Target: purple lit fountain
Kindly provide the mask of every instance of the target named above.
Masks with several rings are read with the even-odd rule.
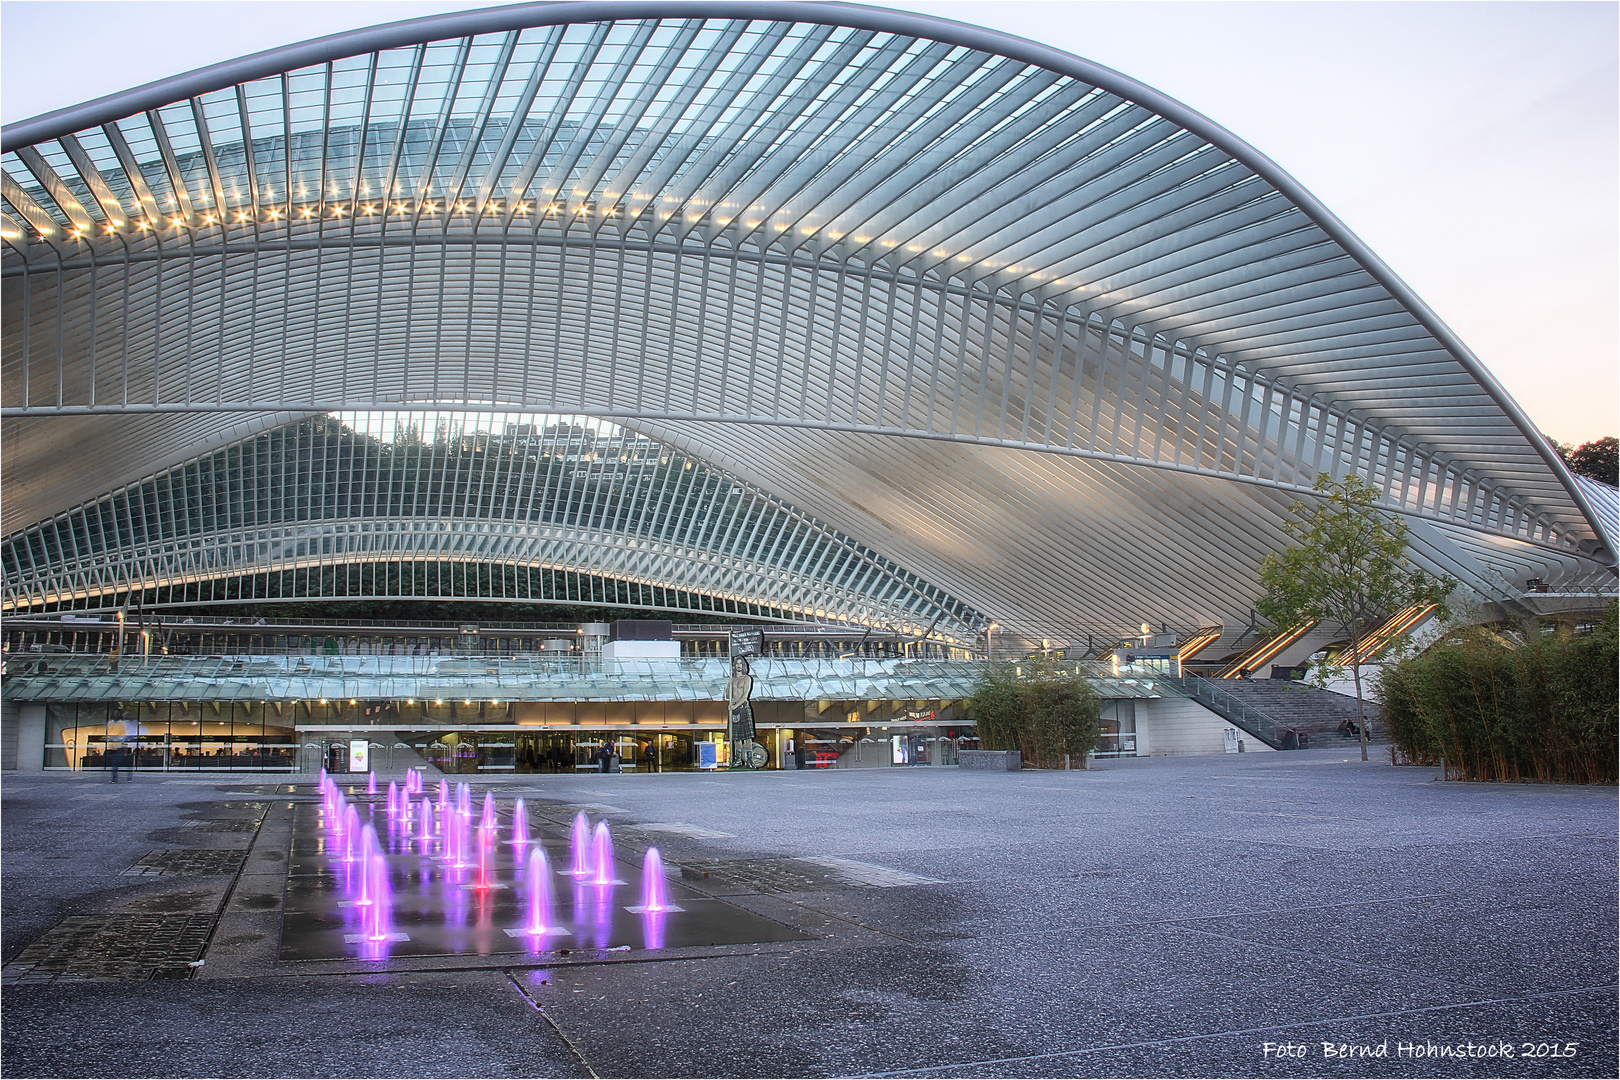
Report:
[[[421,802],[421,807],[418,838],[420,842],[422,855],[430,853],[435,831],[433,810],[431,802],[424,797]]]
[[[377,780],[375,770],[371,770],[368,775],[367,792],[368,796],[374,796],[378,793]]]
[[[684,911],[684,909],[669,903],[661,856],[658,848],[650,847],[646,853],[642,870],[641,892],[642,904],[626,908],[632,912],[650,915]]]
[[[582,811],[577,813],[571,829],[570,844],[572,863],[569,872],[575,878],[582,881],[592,876],[592,859],[590,826],[587,815]]]
[[[554,924],[551,885],[551,870],[548,859],[542,847],[538,843],[530,853],[526,868],[525,920],[523,926],[505,930],[507,936],[526,938],[531,951],[540,952],[545,936],[570,933],[566,928]]]
[[[358,879],[359,891],[354,901],[354,905],[363,907],[372,905],[375,901],[372,894],[373,876],[371,868],[374,859],[380,852],[376,832],[372,825],[368,824],[362,829],[360,848],[358,859],[360,863]]]
[[[515,803],[512,815],[512,831],[509,843],[520,850],[530,842],[526,812],[526,806],[524,801],[520,796]]]
[[[492,793],[486,793],[479,825],[479,830],[492,836],[497,826],[497,818],[495,802]]]
[[[357,858],[360,841],[360,823],[357,809],[351,804],[345,804],[343,808],[343,823],[342,832],[344,844],[344,852],[343,861],[352,862]]]
[[[592,860],[594,872],[590,880],[592,885],[605,886],[622,883],[613,878],[615,866],[611,836],[606,822],[597,822],[592,839]]]
[[[410,941],[409,935],[392,931],[392,899],[387,860],[379,851],[367,861],[364,874],[366,889],[373,901],[360,909],[359,934],[345,934],[345,942],[359,944],[360,959],[383,959],[387,956],[389,942]]]

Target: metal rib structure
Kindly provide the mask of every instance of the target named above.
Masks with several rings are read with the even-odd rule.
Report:
[[[726,612],[783,620],[864,622],[970,639],[981,618],[970,609],[854,542],[723,473],[648,439],[565,423],[535,424],[532,417],[415,414],[411,416],[320,418],[295,423],[183,464],[25,532],[0,545],[8,610],[120,605],[136,597],[159,604],[308,597],[460,597]]]
[[[1494,599],[1512,598],[1525,578],[1612,585],[1614,540],[1544,440],[1460,341],[1326,210],[1260,154],[1200,115],[1117,73],[1026,41],[921,16],[836,4],[530,4],[390,25],[253,56],[5,129],[5,529],[14,536],[78,504],[303,415],[426,406],[604,417],[714,466],[860,543],[977,616],[1038,633],[1070,626],[1216,622],[1246,612],[1259,555],[1281,543],[1281,511],[1322,472],[1366,476],[1413,525],[1420,558]],[[804,607],[766,589],[755,602]],[[895,618],[874,599],[866,618]]]

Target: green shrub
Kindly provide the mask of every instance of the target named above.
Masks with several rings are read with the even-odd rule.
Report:
[[[1101,701],[1082,675],[1055,662],[1036,659],[1017,664],[997,663],[987,668],[975,688],[971,703],[981,745],[987,749],[1020,751],[1026,764],[1061,768],[1066,754],[1083,768],[1088,753],[1097,746]]]
[[[1466,780],[1534,780],[1571,783],[1615,783],[1617,770],[1617,716],[1620,627],[1613,605],[1594,632],[1578,636],[1563,629],[1550,635],[1531,625],[1515,636],[1504,636],[1483,627],[1469,628],[1417,655],[1386,668],[1381,683],[1384,718],[1396,747],[1409,760],[1433,765],[1443,759]]]

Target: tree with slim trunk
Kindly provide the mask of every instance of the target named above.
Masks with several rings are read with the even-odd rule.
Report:
[[[1441,608],[1458,583],[1448,577],[1436,578],[1409,562],[1407,526],[1378,508],[1383,493],[1354,473],[1338,481],[1323,472],[1314,486],[1319,497],[1295,502],[1284,526],[1295,545],[1264,557],[1259,578],[1266,594],[1256,603],[1257,611],[1281,629],[1309,623],[1323,623],[1348,636],[1348,667],[1355,685],[1362,758],[1368,760],[1368,735],[1362,687],[1360,647],[1366,635],[1388,616],[1405,607],[1433,604]]]

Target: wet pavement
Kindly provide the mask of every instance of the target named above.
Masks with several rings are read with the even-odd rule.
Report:
[[[14,1076],[1147,1076],[1606,1076],[1615,1075],[1616,789],[1436,783],[1433,770],[1362,763],[1332,750],[1283,754],[1110,762],[1092,771],[979,774],[932,768],[791,773],[463,777],[477,806],[492,792],[498,820],[480,872],[475,843],[454,859],[357,790],[349,794],[385,848],[392,919],[385,948],[367,950],[356,883],[313,784],[265,776],[166,781],[158,774],[115,789],[96,777],[7,775],[0,782],[5,868],[0,894],[5,1020],[0,1070]],[[511,808],[521,796],[547,866],[552,934],[529,935],[529,856],[510,843]],[[570,824],[578,812],[610,826],[617,856],[605,887],[571,877]],[[661,849],[669,911],[655,934],[640,906],[644,850]]]

